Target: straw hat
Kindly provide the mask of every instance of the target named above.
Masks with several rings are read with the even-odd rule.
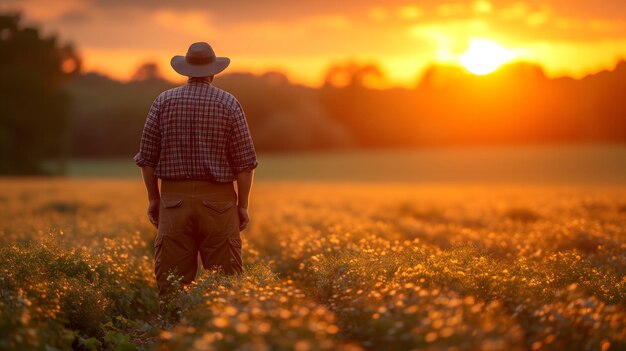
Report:
[[[178,55],[173,57],[170,62],[173,69],[179,74],[190,77],[205,77],[214,75],[219,73],[226,69],[230,63],[230,59],[226,57],[216,57],[215,53],[211,46],[205,42],[198,42],[191,44],[185,56]]]

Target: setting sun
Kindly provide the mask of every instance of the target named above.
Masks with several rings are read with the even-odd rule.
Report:
[[[503,64],[512,60],[516,56],[513,52],[504,48],[498,44],[492,41],[481,39],[475,39],[470,42],[469,48],[460,58],[460,63],[470,72],[477,75],[485,75],[493,72]]]

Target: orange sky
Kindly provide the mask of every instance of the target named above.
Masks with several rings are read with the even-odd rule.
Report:
[[[23,10],[27,23],[40,25],[47,33],[57,33],[63,41],[72,41],[83,55],[85,70],[97,70],[119,79],[128,79],[138,65],[149,60],[158,63],[167,79],[183,81],[169,66],[171,55],[184,54],[191,41],[209,41],[218,54],[232,58],[230,71],[253,71],[278,70],[286,72],[293,81],[311,85],[321,85],[324,73],[332,63],[350,60],[381,65],[389,80],[389,84],[414,84],[425,66],[439,62],[456,63],[473,37],[491,40],[516,53],[518,59],[542,64],[550,76],[569,75],[577,77],[614,66],[617,60],[626,57],[626,0],[563,0],[529,1],[492,0],[464,1],[350,0],[284,1],[275,0],[255,1],[238,0],[222,1],[189,0],[179,2],[152,0],[0,0],[0,10]]]

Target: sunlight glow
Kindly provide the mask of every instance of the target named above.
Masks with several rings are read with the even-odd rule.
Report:
[[[515,53],[502,47],[498,44],[492,41],[483,39],[472,39],[470,43],[469,47],[465,53],[459,57],[460,63],[470,72],[476,75],[485,75],[493,72],[503,64],[508,62],[515,58]]]

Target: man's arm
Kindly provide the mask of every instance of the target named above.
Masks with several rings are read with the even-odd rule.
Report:
[[[240,104],[237,101],[232,107],[231,113],[232,121],[232,131],[228,148],[229,157],[233,172],[236,176],[238,192],[238,209],[240,221],[240,230],[245,229],[249,222],[248,208],[249,202],[249,197],[254,175],[254,170],[258,164],[256,153],[245,116]]]
[[[252,186],[254,175],[254,169],[253,170],[240,172],[236,175],[238,195],[238,200],[237,204],[240,221],[240,231],[245,229],[249,222],[248,205],[249,207],[249,197]]]
[[[159,200],[160,198],[158,186],[158,180],[155,174],[155,169],[158,164],[161,146],[161,133],[159,120],[160,108],[160,99],[161,95],[158,96],[153,103],[148,114],[142,134],[139,152],[134,156],[134,160],[137,165],[141,167],[141,172],[148,194],[149,203],[148,210],[148,216],[151,223],[156,227],[158,223]]]
[[[147,190],[149,203],[148,210],[148,217],[151,223],[156,227],[158,226],[159,206],[160,200],[160,196],[158,184],[158,179],[154,173],[155,171],[153,167],[147,166],[142,166],[141,169],[142,176]]]

